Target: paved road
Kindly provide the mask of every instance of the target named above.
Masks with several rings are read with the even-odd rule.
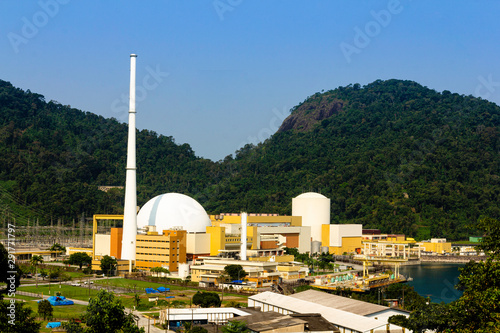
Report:
[[[138,326],[140,327],[144,327],[146,333],[166,333],[167,331],[167,330],[160,329],[154,326],[153,327],[154,320],[152,319],[148,320],[141,312],[133,310],[133,314],[139,317],[139,321]],[[168,331],[173,333],[175,331],[168,330]],[[131,309],[127,309],[128,312]],[[149,324],[149,329],[148,327]]]

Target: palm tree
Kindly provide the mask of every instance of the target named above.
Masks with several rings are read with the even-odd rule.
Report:
[[[229,277],[226,271],[222,271],[217,279],[218,280],[218,284],[221,285],[221,292],[222,290],[221,297],[221,303],[222,305],[224,294],[224,289],[225,289],[224,285],[229,279]]]
[[[36,287],[38,287],[37,272],[37,265],[41,263],[43,263],[43,257],[40,255],[33,255],[31,259],[30,263],[34,268],[35,266],[35,275]]]
[[[59,251],[56,254],[56,261],[59,253],[60,252],[62,253],[66,251],[66,248],[58,243],[54,243],[49,249],[51,251]]]

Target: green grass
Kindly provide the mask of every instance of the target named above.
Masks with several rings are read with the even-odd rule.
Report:
[[[90,276],[81,272],[71,272],[65,271],[65,274],[69,275],[73,280],[81,278],[85,278]],[[91,275],[90,277],[92,277]]]
[[[52,296],[56,295],[56,292],[61,292],[61,295],[67,298],[71,298],[79,300],[87,301],[89,297],[97,295],[98,290],[90,289],[90,296],[89,293],[89,289],[84,287],[78,287],[74,286],[62,285],[59,289],[59,284],[55,284],[50,287],[51,292],[49,293],[49,285],[39,285],[38,288],[35,286],[21,286],[16,290],[29,292],[34,293],[43,293],[43,295]]]
[[[464,240],[460,241],[451,241],[452,245],[466,245],[477,246],[481,244],[482,243],[479,243],[471,242],[467,240]]]
[[[160,283],[151,282],[134,280],[130,279],[104,279],[96,281],[95,282],[96,285],[107,286],[107,285],[112,286],[132,289],[136,288],[138,293],[140,292],[144,293],[146,288],[152,288],[165,287],[165,286],[171,290],[184,290],[189,289],[189,287],[185,287]]]
[[[57,319],[66,318],[68,319],[81,317],[79,316],[84,313],[86,309],[86,305],[73,304],[75,305],[53,306],[53,317]],[[25,302],[26,306],[31,308],[36,315],[38,315],[38,303],[35,301],[31,301],[29,302]]]
[[[60,321],[65,319],[78,318],[85,312],[87,306],[75,304],[74,305],[58,306],[53,306],[53,318],[49,320],[42,321],[41,328],[40,332],[52,332],[52,329],[46,328],[47,323],[50,321]],[[26,306],[32,309],[35,316],[39,315],[38,314],[38,304],[36,301],[26,302]]]
[[[22,300],[29,301],[38,300],[41,298],[37,297],[33,297],[27,296],[16,294],[15,299],[18,300]]]

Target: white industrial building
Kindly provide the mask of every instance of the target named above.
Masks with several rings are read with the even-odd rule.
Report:
[[[326,225],[330,224],[330,199],[318,193],[308,192],[300,195],[292,199],[292,216],[302,216],[302,226],[311,226],[311,237],[313,242],[322,242],[322,225]]]
[[[385,333],[404,332],[403,328],[399,326],[387,323],[387,320],[381,316],[376,319],[346,311],[322,304],[321,298],[327,298],[332,295],[326,293],[322,293],[313,300],[304,300],[297,297],[287,296],[270,292],[265,292],[249,297],[248,307],[260,307],[263,312],[271,311],[283,314],[306,313],[314,312],[319,314],[331,323],[338,327],[342,333]],[[369,303],[363,302],[368,307]]]

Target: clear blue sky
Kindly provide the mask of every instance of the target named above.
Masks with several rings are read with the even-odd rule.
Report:
[[[480,96],[500,105],[500,34],[500,1],[409,1],[356,1],[272,0],[127,1],[63,0],[18,1],[0,0],[0,78],[18,87],[42,94],[49,100],[126,122],[128,105],[120,100],[128,95],[130,53],[137,53],[138,102],[137,127],[175,138],[176,142],[190,144],[198,156],[218,160],[234,152],[247,142],[257,143],[275,132],[291,108],[313,93],[355,83],[366,84],[378,79],[398,78],[412,80],[439,91],[448,90],[462,94]]]

